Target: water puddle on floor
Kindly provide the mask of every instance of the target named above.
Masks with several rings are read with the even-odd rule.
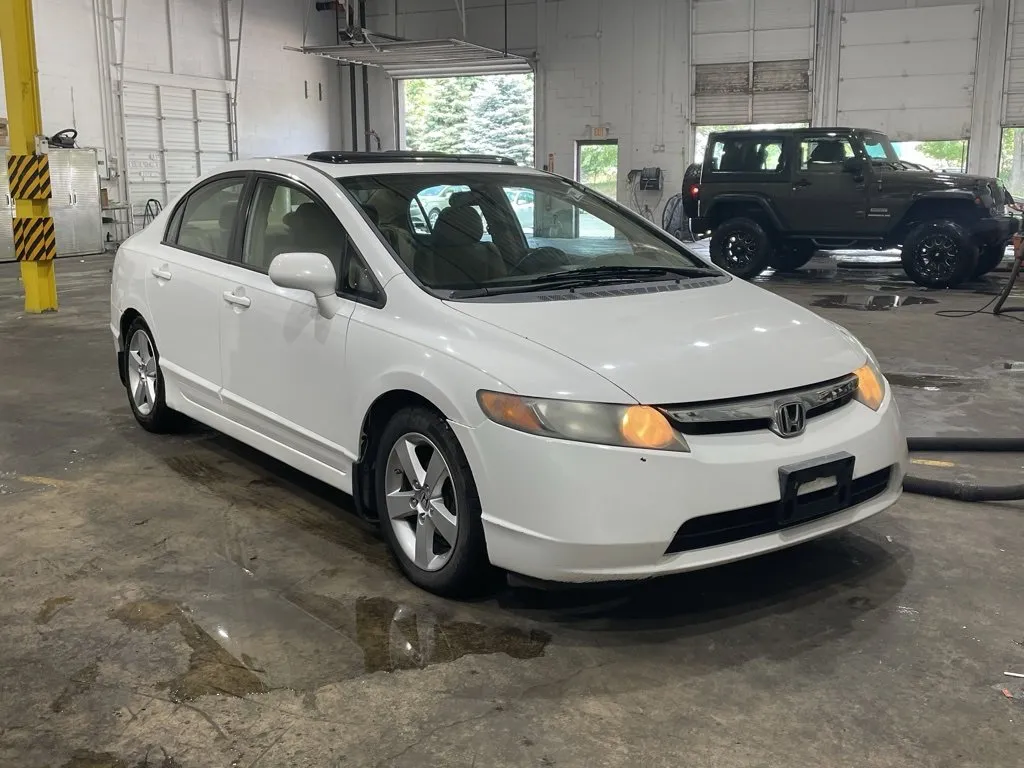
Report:
[[[917,374],[885,373],[885,377],[890,384],[894,386],[930,391],[938,391],[968,387],[976,383],[977,379],[937,375]]]
[[[861,311],[888,311],[907,306],[937,304],[938,300],[917,296],[906,296],[894,294],[859,295],[849,294],[830,294],[817,296],[810,306],[823,308],[840,309],[847,309]]]

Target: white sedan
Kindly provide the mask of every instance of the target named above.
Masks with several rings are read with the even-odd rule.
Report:
[[[711,267],[639,216],[567,179],[489,158],[318,153],[302,158],[237,161],[202,179],[119,249],[114,266],[110,325],[129,402],[139,424],[152,431],[170,430],[184,413],[354,496],[359,513],[378,522],[404,574],[425,589],[452,596],[477,590],[495,568],[546,581],[585,582],[648,578],[723,563],[797,544],[864,520],[892,505],[900,495],[907,454],[895,402],[871,354],[845,330],[809,311]],[[440,185],[460,186],[430,232],[418,231],[409,215],[419,192]],[[525,189],[534,199],[532,227],[525,231],[510,200]],[[597,236],[580,221],[601,221]]]

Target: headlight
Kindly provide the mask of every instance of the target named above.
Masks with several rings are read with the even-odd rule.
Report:
[[[885,393],[885,382],[873,357],[869,357],[865,364],[854,372],[858,379],[858,388],[854,398],[876,412],[883,402]]]
[[[533,398],[482,390],[478,394],[478,402],[487,417],[498,424],[527,433],[582,442],[614,446],[688,452],[689,448],[681,436],[675,431],[661,412],[651,406],[633,405],[616,405]]]

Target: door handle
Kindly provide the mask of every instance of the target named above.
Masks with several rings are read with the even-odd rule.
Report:
[[[811,182],[806,179],[799,179],[794,184],[794,189],[798,189],[804,187],[810,186]]]
[[[160,280],[169,281],[173,278],[171,272],[167,270],[166,265],[161,268],[153,268],[151,272],[153,276]]]
[[[229,303],[244,308],[248,308],[251,304],[251,299],[245,296],[241,296],[229,291],[225,291],[223,294],[224,299]]]

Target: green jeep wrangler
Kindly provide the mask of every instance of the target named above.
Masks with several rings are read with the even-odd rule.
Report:
[[[998,265],[1019,222],[1005,211],[1012,199],[995,179],[959,174],[936,173],[914,168],[900,160],[886,135],[875,131],[849,128],[810,128],[763,131],[731,131],[710,134],[703,163],[690,166],[684,179],[684,210],[696,235],[711,233],[710,253],[714,263],[740,278],[751,278],[770,266],[786,272],[801,268],[817,250],[902,248],[902,263],[907,274],[919,285],[935,288],[950,287],[989,272]]]

